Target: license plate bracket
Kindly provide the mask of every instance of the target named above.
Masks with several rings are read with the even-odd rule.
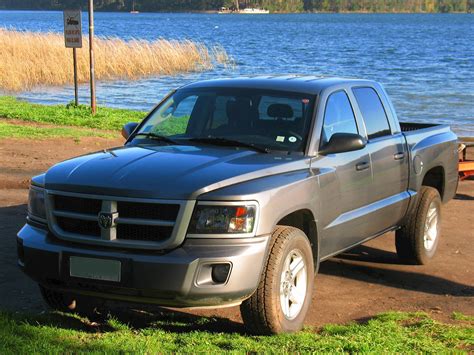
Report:
[[[78,256],[69,256],[69,275],[70,277],[101,281],[106,281],[120,283],[122,278],[122,264],[120,260],[93,258]]]

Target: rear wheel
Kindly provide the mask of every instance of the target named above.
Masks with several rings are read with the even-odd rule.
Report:
[[[441,199],[437,190],[431,187],[422,186],[419,195],[417,205],[412,213],[408,218],[406,225],[396,232],[396,248],[399,258],[407,263],[420,265],[425,264],[435,255],[439,241],[441,218]]]
[[[74,313],[89,317],[97,316],[100,314],[100,310],[103,305],[103,301],[94,299],[90,297],[77,295],[61,292],[39,285],[41,294],[46,303],[51,309],[63,312]]]
[[[297,331],[301,329],[307,312],[310,305],[314,279],[314,266],[311,246],[304,232],[296,228],[291,227],[279,226],[272,235],[272,243],[260,283],[257,289],[251,297],[242,303],[241,308],[242,317],[246,326],[254,333],[263,334],[273,334]]]

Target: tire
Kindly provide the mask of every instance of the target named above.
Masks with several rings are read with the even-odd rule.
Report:
[[[88,317],[96,317],[101,314],[99,311],[103,304],[102,300],[96,300],[86,296],[82,296],[56,291],[45,287],[39,284],[40,291],[43,299],[50,308],[57,311],[68,313],[74,313]]]
[[[265,335],[300,331],[310,305],[314,280],[314,264],[311,246],[306,234],[295,227],[278,226],[273,233],[270,249],[258,287],[251,297],[243,302],[240,307],[243,320],[245,325],[252,333]],[[294,276],[284,271],[292,266],[300,265],[303,261],[303,266]],[[298,302],[290,302],[292,298]]]
[[[439,243],[441,218],[441,199],[437,190],[431,187],[422,186],[419,195],[417,204],[409,216],[405,225],[396,232],[396,249],[398,257],[406,263],[418,265],[426,264],[434,257]]]

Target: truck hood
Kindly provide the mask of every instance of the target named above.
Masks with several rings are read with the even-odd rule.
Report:
[[[300,156],[264,154],[245,149],[205,146],[184,146],[127,146],[85,155],[59,163],[48,170],[45,177],[45,188],[55,190],[114,196],[169,199],[195,199],[201,194],[245,181],[272,175],[309,168],[309,158]]]

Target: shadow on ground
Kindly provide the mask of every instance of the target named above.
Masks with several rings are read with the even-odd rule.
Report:
[[[397,257],[396,253],[391,252],[362,245],[348,252],[336,257],[322,263],[319,272],[326,275],[330,275],[374,284],[378,284],[395,288],[420,292],[436,295],[447,295],[457,297],[474,297],[474,287],[447,279],[442,277],[416,272],[407,265],[407,270],[394,269],[382,266],[384,264],[399,265],[401,264]]]
[[[454,199],[459,200],[465,200],[470,201],[474,200],[474,196],[472,196],[470,195],[457,193],[454,198]]]

